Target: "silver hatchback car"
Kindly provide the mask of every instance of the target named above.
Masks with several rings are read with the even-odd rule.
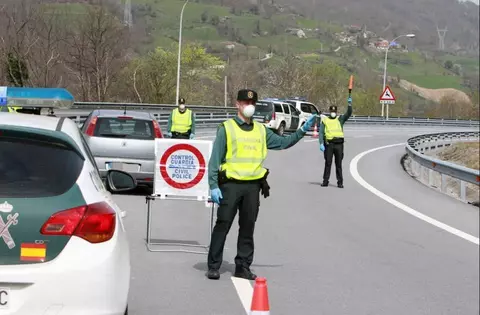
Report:
[[[85,121],[81,129],[86,136],[87,142],[91,150],[102,178],[105,178],[108,170],[113,169],[121,170],[129,173],[136,179],[138,184],[153,187],[153,183],[155,162],[155,138],[163,138],[162,132],[160,126],[154,116],[148,112],[100,109],[92,111]]]

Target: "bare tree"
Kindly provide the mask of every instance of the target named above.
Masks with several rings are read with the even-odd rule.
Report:
[[[266,85],[271,88],[271,90],[276,92],[276,95],[287,97],[297,95],[304,95],[308,94],[312,79],[311,72],[305,63],[290,55],[284,59],[277,65],[268,69],[265,74]]]
[[[27,0],[6,0],[7,4],[0,7],[0,27],[3,31],[0,34],[0,56],[7,79],[13,86],[22,86],[29,85],[29,74],[27,66],[27,62],[32,51],[32,47],[40,40],[35,32],[35,22],[38,17],[38,12],[35,6],[36,2]]]
[[[66,83],[64,80],[64,72],[62,56],[66,51],[65,39],[66,33],[65,28],[67,12],[56,10],[46,10],[44,9],[39,11],[39,15],[35,22],[35,33],[38,39],[32,48],[32,52],[27,61],[31,81],[34,86],[44,87],[61,86]]]
[[[127,31],[118,18],[108,12],[108,8],[101,2],[99,6],[89,7],[86,14],[73,22],[73,28],[69,32],[67,40],[69,51],[66,63],[66,67],[76,79],[83,100],[89,100],[104,101],[108,98],[112,86],[116,81],[122,69],[126,62],[127,45]]]

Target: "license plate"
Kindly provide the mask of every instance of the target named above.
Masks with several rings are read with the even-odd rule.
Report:
[[[0,287],[0,309],[5,309],[9,308],[10,289],[8,288]]]
[[[138,164],[125,163],[115,162],[106,162],[105,165],[107,171],[112,169],[119,170],[127,172],[139,172],[140,170],[140,165]]]
[[[140,165],[138,164],[133,164],[123,163],[122,166],[122,170],[126,172],[139,172],[140,168]]]
[[[117,170],[131,173],[135,173],[140,172],[140,164],[123,163],[117,162],[106,162],[105,164],[105,168],[107,171],[110,170]]]

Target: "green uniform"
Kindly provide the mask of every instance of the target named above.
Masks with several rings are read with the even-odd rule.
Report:
[[[227,151],[226,136],[224,125],[220,125],[217,131],[216,139],[214,143],[211,156],[209,161],[208,174],[210,189],[218,188],[218,171],[221,164],[225,162],[225,156]],[[294,145],[306,135],[300,128],[294,133],[288,136],[284,137],[277,135],[270,128],[266,128],[266,137],[267,149],[274,150],[280,150],[287,149]],[[242,130],[252,130],[254,124],[248,124],[236,116],[234,119],[239,125]]]
[[[235,276],[243,273],[242,277],[252,280],[256,277],[248,270],[253,261],[254,249],[254,241],[253,237],[255,224],[258,215],[260,200],[260,190],[267,198],[269,189],[265,176],[268,175],[262,165],[267,149],[276,150],[288,149],[304,137],[305,133],[300,129],[288,136],[284,137],[278,135],[261,123],[246,123],[237,116],[226,124],[229,129],[229,134],[237,133],[242,146],[237,148],[232,145],[230,154],[234,155],[230,162],[226,162],[227,151],[227,136],[225,124],[219,126],[209,162],[208,171],[209,186],[212,190],[219,188],[223,196],[217,211],[217,220],[212,234],[208,257],[208,270],[219,270],[223,260],[223,251],[226,238],[237,212],[239,213],[239,232],[237,246],[237,255],[235,259]],[[230,176],[242,178],[242,171],[250,169],[244,177],[252,180],[237,180],[229,178],[218,183],[219,177],[218,173],[222,165],[226,170],[226,178],[230,170]],[[252,136],[246,136],[240,131],[252,132]],[[249,154],[248,150],[255,151],[255,154]],[[265,137],[263,142],[258,138]]]
[[[338,117],[340,123],[343,129],[343,127],[344,123],[351,117],[352,113],[352,106],[348,106],[346,112]],[[319,136],[319,140],[320,144],[323,144],[325,140],[325,127],[323,123],[321,123],[320,126]],[[323,119],[330,119],[327,117]]]
[[[325,145],[324,157],[325,161],[322,186],[328,186],[333,158],[335,158],[335,163],[337,184],[339,187],[343,187],[343,176],[342,163],[344,155],[344,150],[343,145],[344,139],[342,135],[341,138],[334,138],[327,141],[325,133],[325,126],[323,121],[327,121],[332,122],[333,118],[327,116],[323,118],[320,126],[319,143]],[[342,134],[343,128],[344,123],[349,119],[352,113],[352,107],[349,103],[346,113],[335,118],[338,122],[335,127],[335,123],[331,124],[330,128],[336,129],[337,128],[341,128],[339,134]],[[333,130],[329,131],[333,134],[337,133]],[[337,126],[339,122],[340,127]]]

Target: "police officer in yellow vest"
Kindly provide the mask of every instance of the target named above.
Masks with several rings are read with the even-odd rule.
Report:
[[[322,118],[320,126],[320,133],[319,137],[320,145],[320,149],[324,154],[325,162],[322,187],[326,187],[329,185],[329,181],[333,157],[335,157],[336,174],[337,184],[338,188],[343,188],[342,162],[344,155],[344,138],[343,125],[350,117],[352,113],[352,100],[349,96],[347,110],[345,114],[337,116],[337,106],[330,106],[329,109],[330,113]]]
[[[238,92],[236,105],[238,109],[237,117],[225,121],[218,128],[211,155],[208,168],[212,201],[219,205],[216,224],[212,233],[207,262],[208,266],[207,278],[212,279],[220,279],[219,270],[223,260],[224,243],[238,210],[239,214],[239,230],[237,251],[234,276],[251,280],[257,277],[249,270],[253,260],[254,250],[254,229],[259,209],[260,199],[260,191],[265,198],[269,196],[269,187],[266,179],[269,172],[263,165],[268,149],[281,150],[289,148],[301,140],[317,119],[317,115],[312,115],[303,126],[294,133],[286,137],[276,135],[273,131],[262,124],[252,119],[258,97],[256,91],[245,89]]]
[[[179,107],[173,110],[169,118],[167,128],[167,136],[171,138],[188,139],[193,139],[195,135],[195,115],[191,110],[186,108],[185,103],[185,99],[181,98],[179,101]]]

